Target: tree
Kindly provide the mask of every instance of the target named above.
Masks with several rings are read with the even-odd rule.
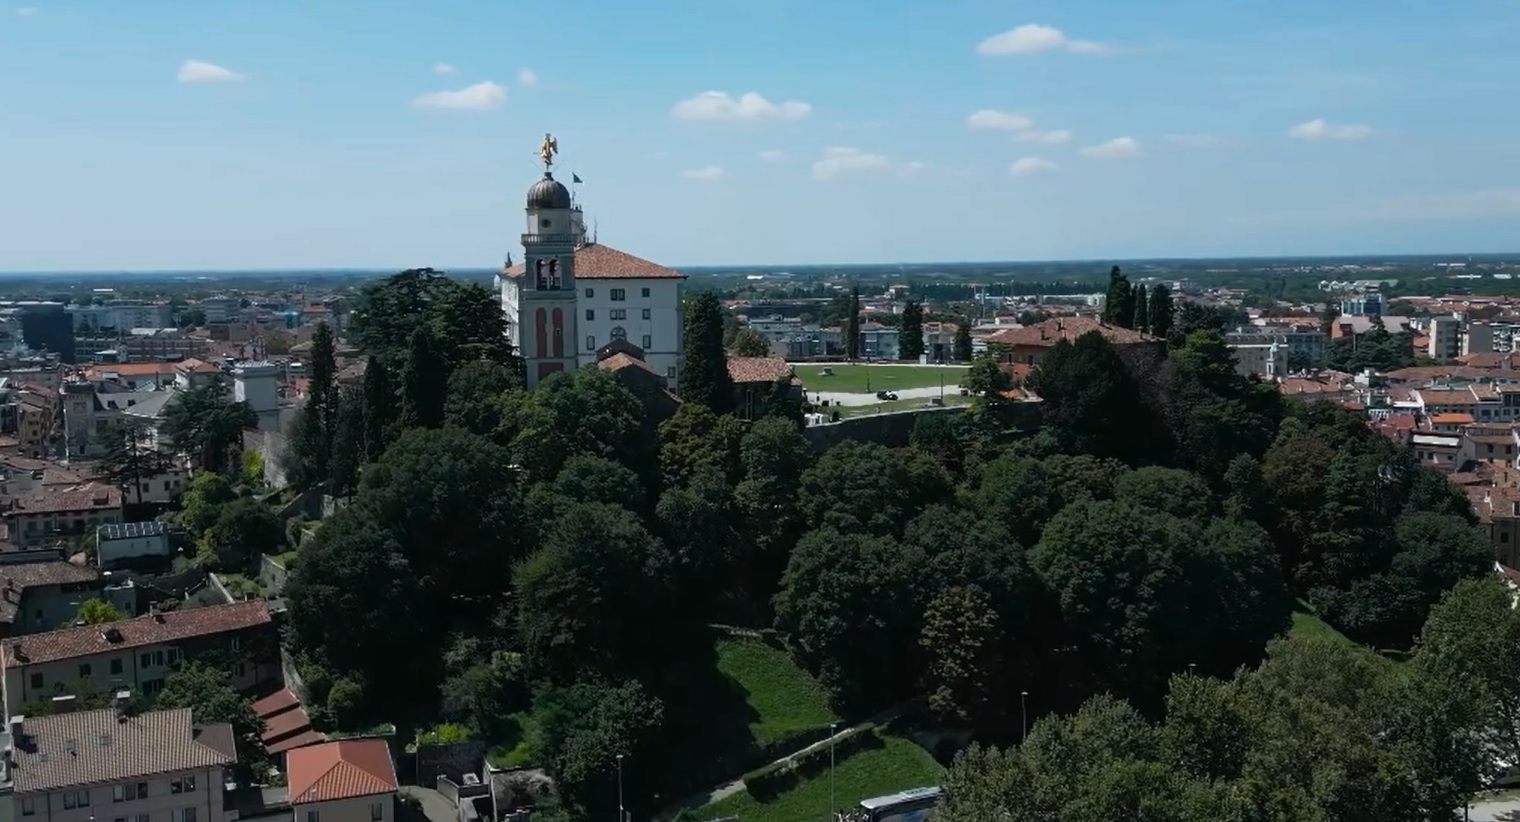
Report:
[[[226,381],[218,377],[199,387],[180,392],[168,403],[161,433],[173,443],[175,448],[195,456],[200,467],[204,470],[221,473],[234,463],[228,458],[242,447],[242,430],[257,427],[258,416],[246,401],[232,401]]]
[[[1154,419],[1143,402],[1138,385],[1113,347],[1098,331],[1090,331],[1073,342],[1060,340],[1048,351],[1040,367],[1030,375],[1031,388],[1041,397],[1046,427],[1052,432],[1064,450],[1071,453],[1135,460],[1164,453],[1165,446],[1157,442]]]
[[[909,298],[904,305],[898,336],[899,359],[914,361],[918,360],[925,350],[923,338],[923,307]]]
[[[241,497],[222,507],[215,521],[203,534],[203,545],[208,558],[214,559],[216,568],[240,573],[252,568],[260,554],[276,553],[284,540],[284,528],[273,509],[253,497]]]
[[[360,468],[366,461],[365,446],[365,412],[362,386],[345,385],[340,389],[334,424],[332,451],[329,467],[329,489],[334,496],[346,497],[353,493],[358,483]]]
[[[587,368],[548,379],[533,391],[511,395],[511,404],[496,439],[508,443],[514,463],[520,467],[529,481],[552,481],[570,456],[582,454],[604,457],[624,465],[647,482],[654,483],[658,475],[644,425],[643,405],[613,375],[601,369]]]
[[[219,474],[203,472],[195,475],[181,500],[181,508],[177,518],[181,527],[192,534],[199,536],[219,518],[222,508],[238,496],[226,478]]]
[[[78,614],[78,619],[86,624],[94,625],[112,622],[124,619],[125,615],[118,610],[110,603],[100,598],[92,597],[82,602]]]
[[[962,318],[958,323],[953,345],[953,358],[959,362],[967,362],[973,359],[973,346],[970,331],[970,318]]]
[[[700,404],[718,413],[725,413],[733,409],[733,383],[728,370],[727,357],[722,344],[723,311],[717,296],[710,292],[701,292],[686,300],[683,349],[684,353],[683,365],[678,376],[678,393],[684,402]]]
[[[621,756],[627,784],[648,784],[660,774],[651,746],[664,720],[664,705],[637,681],[627,680],[605,684],[587,682],[544,691],[535,702],[533,712],[536,729],[534,751],[543,756],[576,820],[606,818],[618,811],[612,802],[617,795],[618,760]]]
[[[265,760],[264,750],[258,739],[263,725],[254,712],[251,703],[232,687],[225,672],[202,662],[188,661],[165,677],[162,691],[158,694],[156,706],[160,710],[189,708],[195,722],[202,724],[226,723],[231,725],[238,754],[239,765],[245,767]]]
[[[1002,370],[995,354],[991,352],[985,352],[975,358],[965,380],[966,387],[981,402],[994,404],[1003,400],[1002,394],[1010,390],[1013,386],[1011,377]]]
[[[738,330],[735,335],[731,348],[736,356],[745,357],[766,357],[771,356],[771,346],[769,340],[752,329],[745,327]]]
[[[319,322],[314,332],[310,357],[310,387],[304,409],[311,419],[310,424],[302,429],[304,440],[292,442],[292,447],[303,452],[317,478],[324,481],[330,474],[329,466],[337,426],[338,402],[337,371],[334,341],[331,329],[326,322]]]
[[[390,373],[384,361],[372,355],[367,361],[363,384],[364,431],[363,448],[366,462],[377,461],[393,438],[392,424],[395,419],[396,389],[392,383]]]
[[[981,712],[983,702],[991,696],[989,669],[994,665],[995,643],[999,632],[997,614],[993,611],[988,595],[975,585],[943,589],[932,598],[925,613],[920,643],[929,660],[926,679],[929,708],[943,720],[963,724],[973,722]]]
[[[683,486],[690,477],[702,468],[714,468],[725,480],[736,478],[740,445],[744,432],[743,423],[728,415],[717,415],[702,405],[685,404],[659,426],[659,458],[664,488]]]
[[[109,436],[107,450],[95,467],[98,476],[103,480],[123,490],[128,502],[141,500],[143,484],[160,476],[174,467],[174,456],[155,448],[152,431],[145,423],[127,422],[116,426]]]
[[[504,409],[503,395],[510,390],[522,387],[520,381],[508,367],[486,359],[466,361],[454,370],[449,379],[447,400],[445,404],[445,419],[447,423],[462,427],[478,435],[489,436],[499,427]]]
[[[448,382],[450,373],[446,363],[434,352],[435,344],[432,332],[424,325],[413,330],[401,374],[400,411],[400,424],[402,428],[438,428],[443,424]]]
[[[926,455],[910,450],[894,451],[878,444],[845,441],[830,449],[801,475],[799,507],[813,528],[831,528],[842,533],[896,534],[923,507],[949,496],[951,490],[949,480],[939,465]]]
[[[849,301],[849,307],[843,331],[845,338],[845,350],[847,359],[851,361],[859,359],[860,351],[861,315],[860,294],[858,285],[853,285],[851,291]]]
[[[1150,325],[1150,333],[1155,336],[1164,339],[1168,338],[1172,329],[1174,312],[1170,291],[1164,283],[1156,283],[1150,291],[1147,315]]]
[[[1104,304],[1102,319],[1106,324],[1128,328],[1132,325],[1135,309],[1135,295],[1126,276],[1122,274],[1120,267],[1116,265],[1112,267]]]
[[[1145,285],[1141,284],[1134,289],[1134,312],[1130,327],[1140,332],[1148,332],[1150,327],[1149,314],[1149,304]]]

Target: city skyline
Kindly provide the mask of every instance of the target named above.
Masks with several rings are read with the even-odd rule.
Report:
[[[1109,2],[1033,3],[1014,11],[991,2],[802,4],[792,0],[670,1],[633,10],[573,0],[554,5],[248,2],[111,4],[97,0],[34,0],[0,8],[0,171],[10,197],[0,198],[0,271],[488,268],[518,249],[523,192],[540,173],[534,151],[545,130],[560,139],[559,178],[583,177],[578,196],[605,242],[674,266],[900,262],[1508,252],[1520,204],[1517,151],[1502,136],[1513,115],[1489,107],[1517,59],[1504,46],[1520,27],[1513,5],[1481,0],[1432,7],[1414,2],[1246,3],[1223,9],[1192,0],[1134,6]]]

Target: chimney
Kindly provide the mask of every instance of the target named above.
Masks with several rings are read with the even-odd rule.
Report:
[[[73,712],[77,705],[77,696],[70,694],[52,697],[53,714],[65,714]]]
[[[13,747],[20,747],[24,734],[24,724],[25,716],[17,714],[10,717],[9,724],[9,731],[11,738],[11,743]]]

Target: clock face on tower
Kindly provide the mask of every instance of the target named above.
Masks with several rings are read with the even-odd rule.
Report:
[[[552,221],[548,218],[542,218],[540,223],[541,228],[548,228],[552,226]]]

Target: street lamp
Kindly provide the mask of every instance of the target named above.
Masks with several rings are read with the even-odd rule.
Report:
[[[1028,691],[1021,691],[1021,746],[1027,737],[1027,703]]]
[[[618,789],[618,822],[626,822],[626,814],[624,806],[623,781],[623,771],[622,767],[624,756],[623,754],[616,754],[617,769]]]
[[[837,810],[835,791],[835,739],[838,722],[832,722],[829,727],[830,733],[829,747],[830,751],[830,765],[829,776],[830,794],[829,813],[834,814]]]

